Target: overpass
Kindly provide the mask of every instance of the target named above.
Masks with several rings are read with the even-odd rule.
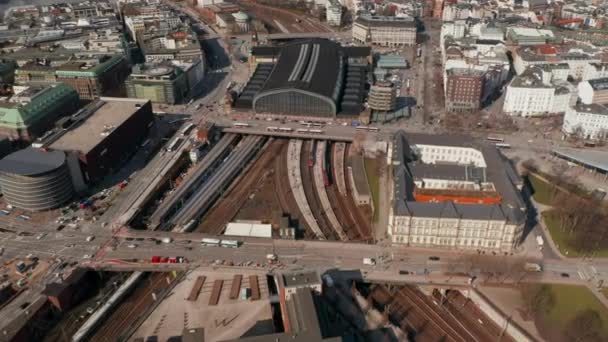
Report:
[[[285,40],[302,39],[319,38],[323,38],[328,39],[335,38],[335,34],[330,32],[307,32],[303,33],[282,33],[268,34],[261,37],[268,41],[273,40]]]
[[[322,128],[323,133],[319,134],[299,133],[294,130],[293,132],[287,132],[269,131],[264,127],[239,128],[233,127],[225,127],[222,132],[250,135],[258,135],[294,139],[302,139],[307,140],[309,139],[326,140],[344,142],[352,142],[354,139],[354,133],[349,132],[341,133],[330,131],[328,132]]]

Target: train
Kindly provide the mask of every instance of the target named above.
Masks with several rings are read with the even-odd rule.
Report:
[[[240,241],[234,240],[223,240],[208,238],[203,238],[201,241],[201,245],[204,246],[219,247],[234,248],[238,248],[240,244]]]

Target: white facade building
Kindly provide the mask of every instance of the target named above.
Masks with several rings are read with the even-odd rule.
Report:
[[[604,106],[595,104],[589,105],[580,104],[570,108],[565,113],[562,131],[568,135],[575,135],[585,139],[596,140],[604,140],[608,131],[608,108]]]
[[[583,73],[582,80],[585,81],[592,79],[601,78],[608,78],[608,63],[588,63],[584,68]]]
[[[342,7],[341,3],[337,0],[328,0],[326,3],[326,20],[329,25],[334,26],[341,26],[342,14]]]

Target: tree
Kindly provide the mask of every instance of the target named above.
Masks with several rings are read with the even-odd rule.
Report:
[[[564,334],[567,336],[569,341],[584,342],[602,341],[606,339],[603,330],[603,322],[598,312],[591,309],[586,309],[577,313],[575,317],[568,322],[564,330]]]
[[[555,303],[555,298],[550,286],[545,284],[524,284],[521,289],[522,300],[523,300],[525,307],[525,313],[532,316],[543,314],[547,314],[553,307]]]

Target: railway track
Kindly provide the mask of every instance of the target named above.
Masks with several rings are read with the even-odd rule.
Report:
[[[229,152],[230,147],[234,144],[238,136],[233,134],[225,134],[220,140],[203,158],[196,167],[194,173],[183,182],[173,194],[160,205],[150,218],[150,226],[154,228],[158,227],[173,209],[179,206],[180,202],[188,200],[193,194],[196,188],[200,186],[205,180],[205,176],[213,171],[219,159]]]
[[[220,191],[228,186],[228,184],[244,166],[253,155],[254,150],[263,137],[253,136],[249,136],[244,138],[241,142],[230,155],[210,177],[196,191],[189,200],[170,221],[176,226],[184,227],[192,220],[196,220],[206,211],[216,198],[220,195]]]
[[[213,206],[205,216],[200,225],[198,231],[211,234],[220,234],[224,228],[225,224],[233,219],[247,200],[249,195],[255,187],[262,183],[266,178],[271,176],[270,171],[275,159],[286,146],[286,140],[279,139],[272,142],[268,148],[253,164],[248,171],[239,178],[237,182],[233,184],[227,195]]]
[[[126,333],[132,324],[142,317],[155,301],[152,297],[152,293],[158,293],[170,286],[166,281],[167,274],[163,273],[152,273],[149,277],[141,282],[130,296],[123,301],[120,305],[104,322],[90,338],[89,341],[94,342],[113,342],[125,337],[122,335]]]
[[[276,190],[274,193],[283,213],[289,213],[293,221],[297,221],[299,226],[304,232],[304,237],[308,239],[314,239],[315,235],[311,228],[307,224],[298,206],[289,183],[289,179],[287,163],[287,158],[288,154],[287,149],[287,143],[280,151],[277,158],[275,160],[274,171],[275,169],[274,178],[274,185],[276,186]]]
[[[373,240],[372,230],[371,226],[371,222],[365,217],[359,208],[354,201],[354,195],[351,187],[351,183],[347,180],[345,180],[346,192],[346,196],[339,195],[338,197],[342,199],[341,203],[345,206],[347,212],[349,212],[353,219],[354,225],[361,240],[365,241],[369,241]],[[348,173],[347,170],[348,165],[345,161],[343,164],[344,169],[342,173],[345,178]],[[345,156],[349,155],[349,150],[351,145],[347,145],[346,148]]]
[[[309,205],[314,217],[318,224],[321,230],[328,240],[337,240],[338,238],[337,234],[332,228],[328,220],[323,212],[319,197],[315,189],[312,170],[309,164],[311,156],[312,154],[316,164],[319,162],[316,158],[315,150],[313,148],[314,143],[310,141],[305,141],[303,145],[300,164],[302,179],[302,185]]]

